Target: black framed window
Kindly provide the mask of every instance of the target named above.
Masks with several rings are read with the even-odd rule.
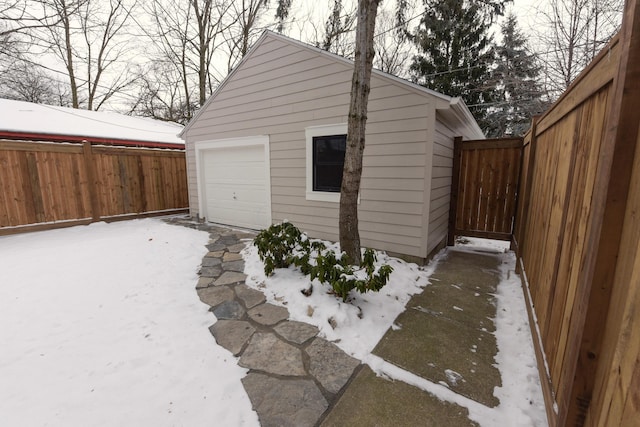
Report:
[[[346,135],[333,135],[329,136],[319,136],[313,137],[313,191],[334,192],[340,192],[346,147]]]

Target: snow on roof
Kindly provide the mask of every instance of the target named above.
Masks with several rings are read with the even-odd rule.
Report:
[[[177,136],[182,131],[183,125],[146,118],[129,116],[116,113],[75,109],[6,99],[0,99],[0,133],[16,133],[82,137],[88,139],[135,141],[145,141],[157,143],[184,144],[183,140]]]

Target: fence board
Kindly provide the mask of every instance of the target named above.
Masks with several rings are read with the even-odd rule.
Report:
[[[183,211],[188,207],[187,194],[185,155],[183,151],[112,147],[92,147],[90,143],[78,144],[43,143],[15,141],[0,141],[0,234],[14,233],[13,228],[31,225],[28,229],[34,229],[33,224],[46,224],[39,228],[53,227],[53,223],[85,223],[88,217],[94,221],[116,216],[175,210]]]

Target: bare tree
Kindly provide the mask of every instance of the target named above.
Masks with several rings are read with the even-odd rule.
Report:
[[[221,77],[214,69],[214,56],[224,43],[223,33],[229,28],[233,21],[228,12],[233,2],[229,0],[183,0],[179,2],[164,0],[154,0],[144,9],[153,20],[153,28],[149,30],[142,28],[155,46],[155,61],[162,62],[165,69],[171,65],[171,83],[181,87],[156,93],[156,97],[166,95],[170,97],[162,101],[170,106],[176,101],[171,98],[178,94],[183,97],[179,103],[185,111],[186,120],[191,118],[197,107],[201,106],[217,86]],[[142,87],[148,87],[149,79],[142,81]],[[156,81],[156,85],[165,86],[165,84]]]
[[[38,7],[48,0],[5,0],[0,5],[0,20],[3,24],[0,30],[0,37],[11,34],[28,34],[31,30],[46,28],[50,26],[59,24],[60,20],[58,16],[53,12],[49,11],[45,8]]]
[[[405,76],[408,72],[408,66],[414,53],[413,44],[409,41],[406,31],[406,23],[398,22],[397,14],[395,17],[390,11],[382,10],[378,15],[376,36],[374,37],[375,49],[374,67],[382,71],[399,76]]]
[[[66,94],[60,84],[48,73],[36,65],[23,61],[16,61],[10,67],[0,74],[0,97],[4,98],[44,104],[57,105],[66,105],[68,100]]]
[[[373,40],[378,6],[380,0],[359,0],[357,16],[357,22],[354,69],[352,81],[351,97],[348,120],[347,140],[340,200],[339,215],[339,236],[341,250],[345,252],[350,261],[357,265],[361,263],[361,249],[358,225],[357,201],[360,187],[367,115],[367,109],[370,86],[371,72],[375,53]]]
[[[543,21],[537,36],[541,40],[539,54],[543,62],[544,72],[548,79],[546,83],[550,92],[558,94],[565,90],[582,70],[593,59],[620,27],[622,12],[622,0],[551,0],[547,9],[543,9],[539,11]]]
[[[329,2],[332,4],[330,13],[323,25],[309,21],[305,21],[305,33],[312,33],[308,37],[310,43],[321,49],[334,53],[347,58],[353,58],[355,48],[354,43],[356,20],[356,10],[351,10],[346,8],[341,0],[333,0]]]
[[[36,3],[42,10],[41,16],[45,16],[42,28],[31,29],[28,34],[32,41],[32,48],[40,48],[40,52],[30,52],[31,56],[40,56],[50,53],[63,64],[69,83],[72,107],[97,110],[114,95],[126,88],[131,82],[122,63],[129,39],[124,33],[133,7],[133,0],[110,0],[106,2],[97,0],[40,0]]]
[[[227,67],[227,71],[231,71],[238,61],[244,57],[248,51],[252,43],[263,30],[265,28],[262,24],[263,18],[269,6],[269,0],[242,0],[233,2],[230,12],[235,22],[225,34],[226,45],[228,50]]]
[[[233,67],[247,52],[252,44],[263,29],[275,25],[269,0],[182,0],[178,3],[167,0],[154,0],[143,8],[153,21],[152,29],[140,24],[145,35],[152,41],[155,49],[149,54],[156,65],[147,68],[139,74],[137,99],[130,105],[130,111],[157,118],[186,123],[213,92],[221,81]],[[279,26],[284,26],[292,0],[278,0],[275,16]]]
[[[135,114],[160,120],[186,124],[198,106],[193,100],[197,99],[196,87],[186,87],[190,92],[184,93],[183,76],[171,61],[154,61],[151,65],[140,69],[137,80],[138,92],[134,101],[130,106],[128,114]]]
[[[20,41],[16,39],[15,34],[8,32],[3,32],[2,28],[6,28],[4,24],[0,24],[0,33],[3,33],[0,36],[0,75],[1,75],[8,71],[14,63],[21,59],[23,55],[23,51],[20,46]]]
[[[277,5],[273,15],[270,0],[239,0],[234,2],[230,10],[231,19],[235,22],[229,28],[225,35],[227,51],[227,71],[231,71],[236,64],[244,57],[253,43],[264,30],[268,28],[273,28],[274,23],[273,17],[277,23],[275,28],[279,32],[283,32],[286,18],[290,15],[288,14],[293,0],[277,0]]]

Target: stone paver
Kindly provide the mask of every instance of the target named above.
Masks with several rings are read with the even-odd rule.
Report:
[[[221,304],[217,306],[212,310],[217,319],[235,319],[239,320],[242,319],[245,313],[245,310],[240,303],[234,300],[229,300],[231,301],[226,301]]]
[[[302,344],[309,340],[317,335],[319,331],[317,327],[306,323],[294,321],[282,322],[273,329],[286,340],[296,344]]]
[[[243,258],[241,257],[243,256],[238,253],[225,252],[222,259],[224,262],[228,262],[242,260]]]
[[[246,308],[250,309],[259,304],[264,303],[266,299],[265,295],[261,292],[253,289],[243,284],[235,285],[235,292],[238,297],[243,301]]]
[[[246,278],[246,275],[242,273],[225,271],[213,284],[215,286],[229,285],[232,284],[243,283]]]
[[[232,253],[238,253],[243,250],[246,246],[246,244],[244,243],[240,243],[238,244],[232,245],[227,248],[228,251]]]
[[[273,333],[255,333],[252,337],[246,349],[239,360],[239,365],[246,368],[258,370],[277,375],[302,376],[306,374],[304,367],[301,350],[279,339]]]
[[[234,356],[238,356],[241,352],[243,348],[255,331],[255,329],[249,322],[236,320],[218,320],[215,324],[210,327],[210,331],[216,339],[216,342],[234,354]]]
[[[357,359],[350,357],[334,344],[327,341],[321,338],[316,338],[306,350],[310,358],[310,374],[317,378],[325,389],[332,393],[336,393],[340,391],[352,375],[355,369],[360,363]]]
[[[205,256],[205,258],[211,258],[211,257],[215,258],[219,258],[225,255],[227,253],[224,251],[215,251],[213,252],[208,252]]]
[[[279,322],[288,318],[289,314],[286,308],[267,303],[265,303],[252,308],[248,313],[249,317],[256,322],[262,325],[274,325]]]
[[[218,266],[222,263],[219,257],[204,257],[202,261],[202,267],[211,267]]]
[[[214,307],[226,301],[233,300],[234,296],[234,292],[229,287],[223,286],[218,287],[209,287],[197,290],[198,295],[201,301],[206,304],[210,306]]]
[[[223,262],[223,264],[222,265],[225,271],[230,271],[243,272],[244,268],[244,261],[242,260],[239,260],[235,261]]]
[[[223,243],[219,243],[215,242],[217,243],[211,243],[206,245],[207,249],[211,252],[219,251],[223,250],[228,246]]]
[[[203,277],[215,278],[219,277],[222,273],[222,268],[219,266],[216,266],[212,267],[202,267],[200,270],[199,274]]]
[[[220,243],[223,244],[228,247],[234,245],[238,243],[238,238],[234,235],[236,234],[227,234],[229,235],[224,235],[219,237],[216,241],[216,243]]]
[[[328,407],[328,403],[313,381],[309,379],[283,379],[271,377],[260,373],[249,373],[242,381],[254,408],[258,414],[262,427],[299,427],[314,426]]]
[[[196,285],[196,289],[199,289],[206,288],[213,284],[213,283],[215,279],[214,278],[206,277],[200,277]]]

